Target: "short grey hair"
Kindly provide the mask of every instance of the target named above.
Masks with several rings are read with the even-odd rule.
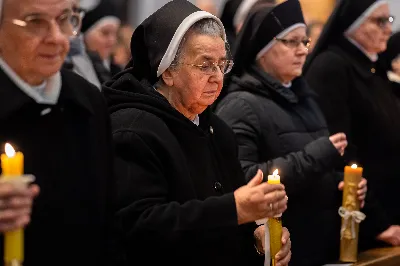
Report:
[[[223,28],[215,19],[211,18],[205,18],[200,20],[193,24],[185,34],[182,39],[179,45],[174,59],[171,64],[169,68],[172,69],[176,68],[179,63],[183,57],[186,43],[189,37],[193,34],[200,35],[204,35],[214,37],[221,37],[224,41],[225,37],[225,32]],[[164,85],[161,75],[159,79],[154,86],[156,89]]]
[[[173,66],[179,63],[183,55],[183,50],[184,52],[185,45],[189,37],[193,34],[200,35],[204,35],[214,37],[220,37],[224,40],[225,36],[224,30],[216,20],[212,18],[206,18],[198,21],[190,27],[188,31],[185,34],[181,41],[174,59],[172,63],[171,62],[171,66]]]

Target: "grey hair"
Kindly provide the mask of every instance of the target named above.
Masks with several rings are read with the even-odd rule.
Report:
[[[200,35],[204,35],[212,37],[221,37],[224,41],[225,37],[225,33],[224,30],[221,26],[215,19],[211,18],[205,18],[200,20],[193,24],[185,34],[182,39],[179,45],[174,59],[169,68],[174,70],[178,66],[184,54],[185,45],[189,37],[193,34]],[[161,76],[154,86],[157,89],[165,85]]]
[[[171,66],[177,65],[180,61],[183,55],[183,51],[188,38],[192,34],[204,35],[212,37],[221,37],[223,40],[225,37],[224,30],[216,20],[211,18],[206,18],[200,20],[193,24],[185,34],[181,41],[174,59],[172,63],[171,62]]]

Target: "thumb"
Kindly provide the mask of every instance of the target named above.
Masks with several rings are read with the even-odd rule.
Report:
[[[344,181],[341,181],[338,186],[338,189],[341,191],[343,191],[344,187]]]
[[[247,185],[250,187],[254,187],[258,185],[262,182],[263,178],[263,173],[260,169],[256,172],[258,173],[249,181]]]

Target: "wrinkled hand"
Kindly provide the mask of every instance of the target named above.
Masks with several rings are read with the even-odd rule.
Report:
[[[342,157],[344,154],[345,148],[346,148],[348,144],[346,136],[344,133],[337,133],[337,134],[330,136],[329,139],[337,150]]]
[[[39,193],[39,187],[36,185],[32,185],[24,188],[13,185],[9,183],[0,183],[0,232],[11,231],[26,226],[30,221],[30,217],[32,204],[33,200]]]
[[[283,228],[282,233],[282,245],[281,249],[275,257],[277,263],[276,266],[286,266],[289,264],[291,257],[291,245],[290,234],[287,228]]]
[[[400,226],[398,225],[392,225],[386,230],[380,234],[378,235],[377,239],[379,240],[387,243],[394,246],[400,246]]]
[[[364,178],[363,177],[361,181],[358,185],[358,189],[357,192],[358,198],[360,202],[360,207],[363,208],[365,204],[365,200],[367,192],[367,180]],[[340,191],[343,191],[344,187],[344,181],[340,182],[338,187]]]
[[[276,261],[276,266],[286,266],[289,264],[291,257],[291,245],[290,234],[287,228],[283,227],[282,230],[282,245],[281,249],[275,257]],[[266,226],[262,225],[255,230],[254,235],[256,239],[256,245],[258,250],[264,250],[265,252],[265,227]]]
[[[255,221],[256,220],[275,216],[284,212],[287,207],[287,199],[285,190],[283,185],[272,185],[265,182],[262,184],[263,174],[261,170],[259,170],[256,175],[248,184],[237,189],[234,194],[239,225]]]

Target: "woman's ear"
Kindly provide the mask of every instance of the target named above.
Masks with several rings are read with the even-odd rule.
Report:
[[[171,73],[170,69],[168,69],[162,73],[162,77],[161,75],[163,81],[167,86],[172,87],[174,84],[174,80],[172,72]]]

